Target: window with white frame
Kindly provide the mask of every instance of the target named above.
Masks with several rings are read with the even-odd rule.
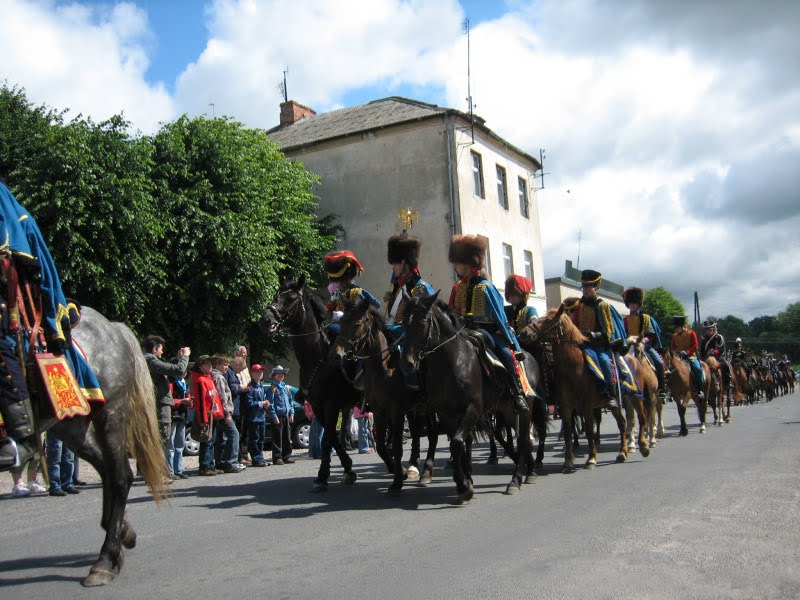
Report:
[[[519,176],[518,181],[518,190],[520,210],[521,215],[526,218],[529,218],[529,207],[526,180]]]
[[[512,246],[504,243],[502,245],[503,254],[504,274],[506,278],[514,272]]]
[[[497,191],[499,205],[506,210],[508,210],[508,201],[507,178],[505,168],[499,165],[496,165]]]
[[[533,274],[533,261],[532,252],[528,250],[523,251],[524,268],[525,276],[533,283],[534,279]]]
[[[474,188],[474,195],[485,199],[484,181],[482,165],[482,158],[480,154],[474,151],[471,151],[472,165]]]

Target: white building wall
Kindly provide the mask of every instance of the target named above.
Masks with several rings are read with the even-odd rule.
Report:
[[[502,294],[506,277],[503,256],[503,244],[511,245],[514,273],[524,275],[524,250],[530,251],[533,261],[533,288],[528,302],[542,315],[545,311],[546,300],[538,205],[533,167],[529,161],[508,147],[499,147],[494,139],[483,137],[477,129],[473,144],[471,131],[456,129],[460,227],[462,233],[481,235],[489,239],[489,269],[492,280]],[[485,197],[481,199],[474,191],[472,152],[479,154],[482,161]],[[499,203],[496,169],[497,164],[505,169],[508,195],[508,210],[504,209]],[[526,182],[530,216],[526,219],[521,212],[518,194],[518,177]]]

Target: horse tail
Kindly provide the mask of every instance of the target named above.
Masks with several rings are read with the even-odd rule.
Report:
[[[167,498],[169,489],[166,483],[168,479],[168,471],[161,438],[153,409],[154,391],[152,381],[137,340],[125,325],[116,324],[133,360],[133,381],[129,388],[129,401],[127,405],[127,416],[125,423],[126,446],[137,463],[137,467],[157,503]]]

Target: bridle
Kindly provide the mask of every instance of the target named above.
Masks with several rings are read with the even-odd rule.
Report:
[[[427,357],[456,339],[461,333],[467,324],[462,324],[455,332],[452,336],[432,347],[430,347],[433,330],[436,329],[437,340],[441,338],[441,332],[439,324],[437,320],[433,318],[432,309],[427,312],[423,322],[423,328],[427,322],[427,331],[424,348],[419,351],[417,359],[420,363]]]
[[[291,289],[279,292],[275,301],[267,308],[267,312],[272,312],[278,325],[278,332],[287,337],[303,337],[317,334],[324,333],[324,324],[313,331],[300,333],[288,333],[284,327],[284,323],[290,327],[296,327],[303,323],[307,311],[305,303],[305,287],[299,291]],[[293,293],[297,295],[288,307],[281,311],[277,305],[279,300],[284,296]]]

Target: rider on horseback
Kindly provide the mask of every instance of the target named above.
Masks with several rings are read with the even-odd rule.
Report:
[[[691,372],[692,379],[698,391],[698,398],[702,400],[705,397],[703,387],[705,380],[705,376],[702,367],[696,354],[698,349],[698,343],[696,333],[686,326],[686,317],[682,315],[672,317],[674,330],[672,337],[671,346],[672,351],[679,352],[681,358],[688,362]]]
[[[628,336],[638,337],[642,334],[646,340],[645,351],[656,373],[659,389],[658,394],[663,403],[667,395],[665,368],[663,361],[658,351],[662,347],[660,326],[653,316],[640,312],[645,294],[643,289],[635,287],[629,287],[623,291],[622,296],[626,306],[631,313],[623,318]]]
[[[456,235],[451,238],[449,250],[449,260],[460,279],[452,287],[449,304],[453,311],[465,319],[466,327],[470,329],[485,330],[483,337],[488,346],[494,345],[496,354],[506,368],[508,375],[510,391],[518,412],[529,410],[524,391],[527,387],[521,379],[525,376],[517,360],[523,356],[514,332],[509,325],[503,307],[503,300],[498,291],[483,270],[487,245],[485,238],[471,235]]]
[[[0,470],[12,468],[18,460],[15,442],[32,454],[38,446],[35,436],[31,403],[20,359],[28,348],[33,352],[39,347],[40,339],[28,339],[37,326],[29,327],[23,323],[20,314],[24,307],[18,305],[23,283],[28,282],[41,293],[42,328],[48,351],[55,354],[63,354],[77,379],[84,399],[102,401],[103,396],[95,375],[84,359],[72,345],[70,329],[80,319],[77,303],[67,301],[63,294],[59,277],[48,248],[34,219],[19,203],[4,183],[0,182],[0,289]]]
[[[504,307],[507,319],[517,335],[526,327],[538,318],[538,313],[536,308],[528,305],[527,301],[532,288],[532,283],[530,279],[520,275],[510,274],[505,281],[505,299],[511,304]]]
[[[700,343],[700,355],[702,360],[706,360],[710,357],[713,357],[726,368],[729,377],[728,381],[730,387],[733,387],[733,376],[730,364],[725,356],[726,352],[726,346],[723,336],[717,332],[717,324],[709,319],[704,322],[704,336]]]
[[[610,408],[619,408],[619,400],[614,393],[616,385],[612,355],[613,350],[618,351],[626,340],[624,321],[613,306],[597,296],[597,291],[602,279],[601,273],[594,270],[583,270],[581,276],[582,296],[575,311],[571,316],[572,321],[589,341],[582,347],[585,356],[596,363],[602,372],[604,381],[600,382],[600,393],[606,400]]]
[[[336,251],[328,253],[325,257],[325,267],[329,280],[328,290],[332,298],[326,305],[331,323],[327,326],[332,338],[337,337],[340,327],[338,322],[344,311],[346,301],[351,301],[358,297],[368,299],[376,308],[380,308],[381,304],[375,297],[366,290],[357,286],[354,282],[355,278],[365,269],[351,251]]]

